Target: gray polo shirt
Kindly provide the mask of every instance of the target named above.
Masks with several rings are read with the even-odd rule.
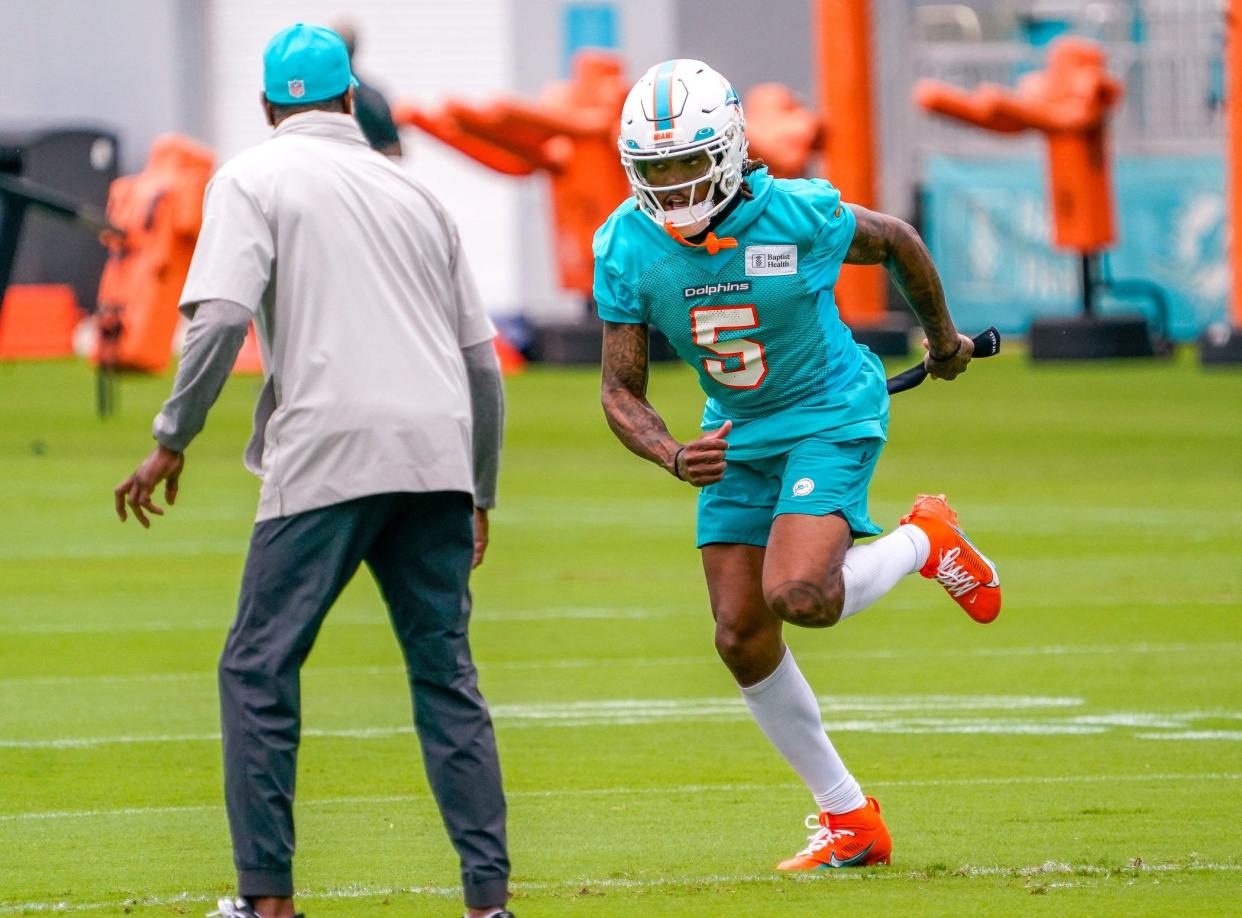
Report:
[[[257,519],[286,516],[369,494],[396,491],[473,490],[470,400],[461,350],[495,336],[461,249],[456,228],[436,198],[385,157],[371,150],[352,116],[317,111],[295,115],[282,122],[271,138],[231,160],[214,176],[206,192],[203,226],[182,297],[182,305],[226,299],[252,310],[269,377],[256,412],[254,436],[247,450],[247,465],[263,479]]]

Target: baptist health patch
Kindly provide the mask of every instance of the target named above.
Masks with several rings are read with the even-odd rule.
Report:
[[[745,250],[745,275],[750,276],[762,276],[791,275],[797,273],[797,245],[773,245],[747,246]]]

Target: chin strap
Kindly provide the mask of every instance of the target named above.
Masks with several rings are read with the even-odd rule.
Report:
[[[663,226],[668,235],[681,245],[692,248],[704,248],[709,255],[714,255],[724,249],[736,249],[739,245],[734,237],[717,237],[713,232],[708,232],[704,241],[700,243],[691,242],[684,237],[675,227],[668,223],[664,223]]]

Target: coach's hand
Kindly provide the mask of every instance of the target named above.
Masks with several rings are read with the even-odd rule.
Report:
[[[732,427],[732,420],[727,420],[720,428],[706,433],[681,447],[675,455],[673,473],[679,478],[695,486],[700,487],[718,482],[723,478],[726,467],[725,455],[729,445],[725,438]]]
[[[144,528],[149,528],[150,522],[144,511],[163,516],[164,510],[152,502],[152,495],[160,482],[165,481],[165,499],[170,506],[174,504],[178,492],[179,478],[184,466],[184,454],[173,451],[161,445],[146,457],[134,473],[121,482],[114,491],[115,507],[119,519],[123,522],[127,520],[126,503],[133,511],[135,516]]]
[[[959,333],[957,351],[951,346],[942,351],[938,347],[937,352],[944,359],[937,359],[937,355],[932,353],[927,339],[923,340],[922,345],[928,352],[924,359],[924,365],[929,376],[937,379],[950,380],[965,372],[974,350],[974,343],[969,336]]]
[[[472,561],[472,569],[479,567],[483,561],[489,541],[489,531],[488,510],[480,507],[474,507],[474,547]]]

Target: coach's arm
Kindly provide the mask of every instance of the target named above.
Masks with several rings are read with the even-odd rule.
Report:
[[[145,529],[151,525],[146,514],[162,515],[164,510],[153,502],[153,494],[162,481],[165,485],[165,500],[171,505],[175,503],[184,462],[184,451],[194,437],[202,430],[209,410],[219,396],[244,343],[253,314],[242,305],[225,300],[210,300],[185,306],[182,311],[191,319],[171,394],[153,424],[153,436],[158,445],[133,472],[114,489],[115,510],[122,523],[127,519],[126,505]]]

